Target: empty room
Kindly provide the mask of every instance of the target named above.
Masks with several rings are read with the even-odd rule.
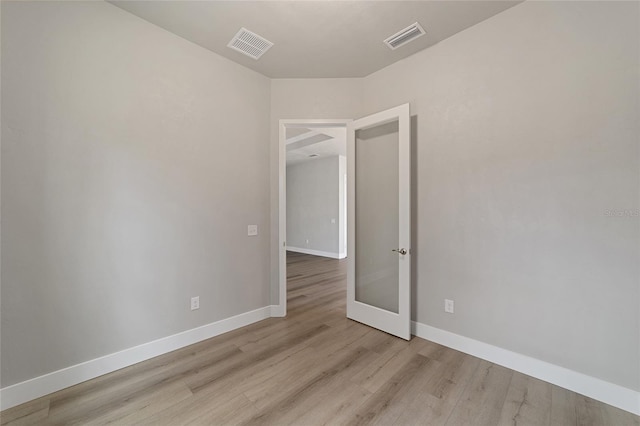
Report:
[[[640,425],[640,1],[55,1],[0,1],[0,423],[4,425],[92,424],[207,425]]]

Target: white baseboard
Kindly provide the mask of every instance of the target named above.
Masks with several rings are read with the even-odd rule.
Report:
[[[287,246],[285,250],[295,252],[312,255],[332,258],[337,259],[341,259],[340,254],[338,253],[330,252],[315,250],[304,248],[293,247]]]
[[[271,317],[285,317],[286,313],[283,305],[271,305]]]
[[[453,333],[420,323],[412,322],[412,333],[416,336],[457,350],[508,368],[567,389],[640,416],[640,392],[630,389],[559,366]]]
[[[0,410],[4,410],[65,388],[172,351],[262,320],[271,317],[274,306],[267,306],[189,330],[150,342],[69,367],[0,389]]]

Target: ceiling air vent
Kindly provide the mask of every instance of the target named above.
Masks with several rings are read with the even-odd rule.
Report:
[[[403,45],[425,34],[424,30],[419,23],[416,22],[408,27],[398,32],[384,40],[384,42],[390,49],[394,50]]]
[[[227,46],[248,56],[256,60],[260,58],[263,54],[273,46],[273,43],[258,35],[242,27],[229,43]]]

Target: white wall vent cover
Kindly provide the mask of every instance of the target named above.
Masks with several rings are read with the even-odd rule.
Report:
[[[227,46],[252,58],[256,60],[260,58],[263,54],[273,46],[273,43],[258,35],[242,27],[229,43]]]
[[[384,40],[384,42],[390,49],[394,50],[403,45],[425,34],[425,31],[420,24],[416,22],[408,27],[396,33]]]

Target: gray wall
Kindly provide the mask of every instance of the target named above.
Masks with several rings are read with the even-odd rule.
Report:
[[[2,2],[2,387],[68,366],[261,307],[269,305],[269,130],[270,80],[218,56],[104,2]],[[189,297],[200,295],[200,311],[189,311]],[[247,238],[247,224],[258,224],[260,236]]]
[[[417,135],[415,142],[417,198],[416,280],[413,292],[416,321],[466,336],[634,389],[640,390],[639,291],[640,227],[637,212],[640,207],[639,118],[639,4],[635,2],[525,2],[407,59],[367,77],[364,81],[364,104],[367,114],[410,101]],[[455,299],[455,315],[443,313],[443,298]],[[636,217],[610,217],[606,211],[635,211]]]
[[[339,167],[339,156],[334,156],[297,163],[287,167],[287,210],[287,247],[319,251],[339,255],[340,180]]]

